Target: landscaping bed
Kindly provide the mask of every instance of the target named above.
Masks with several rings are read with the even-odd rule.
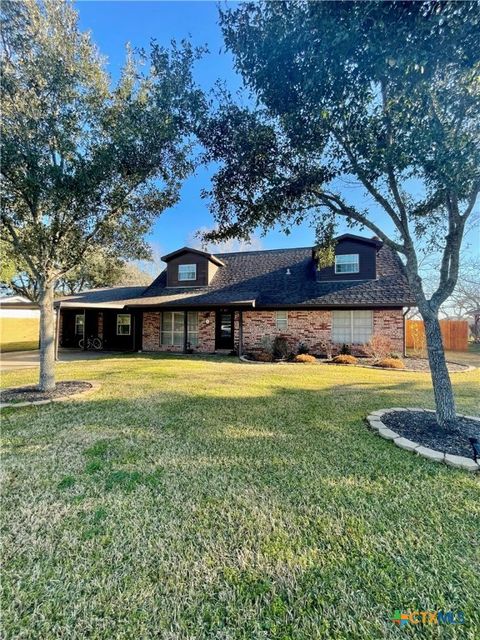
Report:
[[[422,358],[407,357],[404,359],[396,359],[396,362],[403,363],[404,367],[395,367],[391,366],[385,367],[381,366],[382,363],[372,358],[358,357],[353,357],[350,362],[335,361],[335,358],[331,360],[319,357],[315,357],[308,355],[308,361],[302,359],[300,355],[291,358],[273,359],[268,359],[261,354],[248,354],[240,358],[245,362],[275,364],[294,363],[292,364],[317,363],[332,365],[344,365],[366,367],[373,367],[381,369],[389,369],[397,371],[430,372],[428,359]],[[472,366],[451,362],[447,362],[447,367],[450,373],[472,370]]]
[[[480,440],[480,423],[467,417],[458,417],[457,430],[446,430],[439,427],[434,412],[416,411],[393,411],[382,416],[382,421],[387,427],[403,437],[434,450],[469,458],[473,458],[473,450],[469,438],[476,438]]]
[[[31,385],[8,389],[0,391],[0,403],[16,403],[49,401],[65,397],[84,392],[92,388],[92,384],[84,381],[62,381],[57,383],[55,389],[51,391],[42,391],[35,385]]]
[[[423,372],[421,371],[429,372],[430,370],[428,358],[409,357],[405,357],[404,362],[407,370]],[[455,372],[466,371],[470,369],[469,365],[465,365],[457,363],[451,362],[447,362],[447,367],[450,372]]]

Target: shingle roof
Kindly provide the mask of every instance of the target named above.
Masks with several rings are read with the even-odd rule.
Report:
[[[379,306],[409,306],[415,303],[400,259],[390,248],[384,245],[379,250],[377,256],[377,280],[333,282],[317,282],[311,247],[301,248],[214,254],[226,265],[219,268],[208,287],[194,288],[167,288],[165,270],[146,288],[125,288],[85,292],[76,296],[75,301],[87,305],[100,302],[118,304],[122,301],[127,306],[151,306],[196,307],[222,305],[243,305],[258,308],[282,306],[286,307]]]

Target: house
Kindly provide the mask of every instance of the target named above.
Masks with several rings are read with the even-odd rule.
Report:
[[[186,247],[162,257],[167,267],[148,287],[120,287],[87,291],[57,301],[60,315],[60,344],[64,347],[78,347],[80,338],[99,337],[98,346],[111,350],[185,352],[189,351],[206,353],[230,351],[245,353],[261,350],[265,337],[285,336],[294,346],[303,342],[312,353],[321,354],[325,340],[341,345],[363,345],[374,335],[389,336],[395,351],[404,353],[404,308],[415,304],[403,267],[397,254],[377,239],[345,234],[337,238],[334,265],[318,270],[312,247],[214,254]]]
[[[40,313],[38,305],[33,303],[24,296],[16,295],[0,296],[0,349],[3,351],[11,351],[37,349],[39,345],[39,319]]]

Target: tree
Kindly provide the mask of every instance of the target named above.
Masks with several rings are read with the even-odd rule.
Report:
[[[440,307],[440,313],[444,318],[467,319],[471,319],[475,311],[480,308],[480,259],[471,256],[462,260],[455,289]],[[423,268],[422,278],[426,292],[435,291],[437,285],[440,266],[436,260],[427,268]]]
[[[124,259],[146,257],[146,247],[143,237],[157,215],[177,201],[181,183],[192,169],[190,133],[195,115],[202,104],[202,94],[194,85],[191,75],[192,64],[200,53],[185,43],[167,50],[153,42],[148,57],[145,53],[135,56],[129,51],[120,81],[114,86],[105,70],[104,62],[87,34],[78,31],[77,15],[68,1],[49,0],[16,2],[7,0],[2,3],[2,77],[1,186],[2,190],[1,239],[12,247],[16,260],[24,262],[37,287],[40,310],[40,388],[46,390],[54,388],[54,327],[53,300],[57,282],[82,264],[87,253],[104,249]]]
[[[217,229],[207,236],[211,240],[248,236],[259,227],[265,230],[279,224],[288,232],[290,225],[311,219],[327,241],[339,218],[372,232],[404,258],[406,273],[425,324],[438,421],[444,428],[455,426],[456,414],[452,388],[445,360],[438,318],[439,306],[452,294],[457,280],[464,227],[476,204],[480,187],[480,156],[479,11],[476,3],[434,2],[300,2],[250,3],[219,13],[223,36],[256,106],[243,107],[227,96],[222,99],[200,131],[208,160],[219,164],[210,193]],[[418,266],[418,242],[430,237],[441,241],[442,254],[438,286],[429,298],[425,294]],[[351,197],[352,190],[341,190],[342,181],[360,185],[374,207],[360,208]]]

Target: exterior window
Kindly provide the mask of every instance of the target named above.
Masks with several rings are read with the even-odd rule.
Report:
[[[161,345],[166,346],[183,346],[184,342],[184,312],[162,312],[161,337]],[[199,328],[198,312],[188,312],[187,317],[187,340],[191,347],[198,346],[198,326]]]
[[[335,273],[359,273],[359,254],[347,254],[345,255],[335,255]]]
[[[332,338],[333,342],[341,344],[363,344],[368,343],[372,336],[373,332],[373,315],[371,310],[352,310],[344,311],[333,311],[333,319]]]
[[[127,336],[131,335],[131,314],[117,314],[117,323],[116,332],[117,336]]]
[[[288,328],[288,312],[286,311],[277,311],[276,314],[276,325],[277,329],[282,330],[284,330]]]
[[[178,281],[191,281],[196,280],[197,276],[196,272],[197,264],[187,264],[183,265],[178,265]]]
[[[161,340],[161,344],[167,346],[183,346],[184,322],[184,312],[163,312],[162,315]]]
[[[82,314],[79,314],[75,315],[75,335],[79,335],[83,336],[84,334],[84,315]]]
[[[188,312],[187,320],[188,334],[187,340],[191,347],[198,346],[198,329],[199,323],[198,316],[198,312]]]

